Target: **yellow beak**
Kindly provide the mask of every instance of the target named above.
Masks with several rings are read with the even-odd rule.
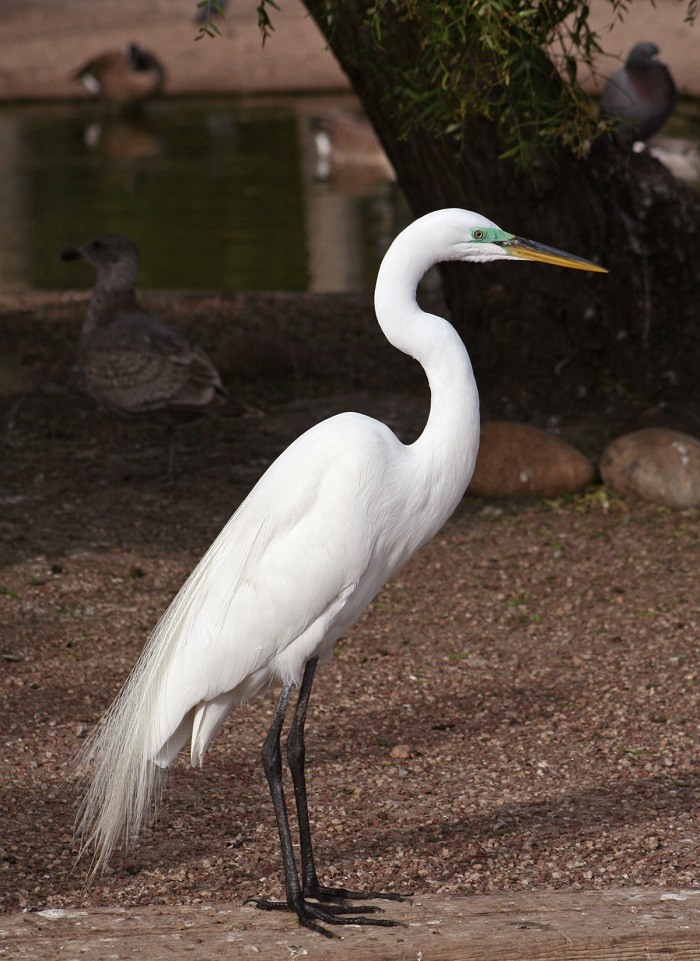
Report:
[[[501,243],[503,247],[515,256],[533,261],[542,262],[575,269],[606,273],[607,270],[587,260],[565,252],[519,237],[515,237]]]

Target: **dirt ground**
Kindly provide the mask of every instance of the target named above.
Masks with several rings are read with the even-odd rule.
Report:
[[[384,589],[319,679],[311,707],[308,742],[312,816],[322,872],[346,884],[440,898],[547,891],[603,893],[632,887],[700,890],[698,513],[622,502],[595,488],[577,497],[536,503],[490,502],[468,496],[441,534]],[[212,747],[202,772],[176,765],[159,818],[134,851],[118,853],[107,873],[86,889],[86,863],[76,865],[71,836],[77,794],[70,781],[71,758],[120,687],[150,630],[205,548],[272,458],[305,427],[340,409],[362,410],[388,421],[405,441],[416,435],[428,411],[421,371],[382,342],[367,299],[336,295],[149,295],[144,302],[197,339],[222,367],[233,398],[221,415],[178,425],[175,482],[164,485],[163,427],[154,422],[119,424],[72,387],[73,352],[85,294],[6,297],[0,310],[2,361],[0,636],[2,718],[0,904],[5,912],[234,903],[256,893],[280,894],[282,881],[274,824],[258,755],[274,703],[274,691],[234,714]],[[603,416],[592,427],[563,420],[562,435],[597,449],[620,424]]]

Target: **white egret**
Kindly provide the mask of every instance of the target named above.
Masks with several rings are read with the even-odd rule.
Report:
[[[402,231],[383,259],[376,286],[375,303],[378,322],[391,344],[420,361],[431,388],[431,407],[425,430],[413,444],[403,445],[385,424],[358,413],[344,413],[320,423],[293,442],[269,468],[211,546],[158,624],[133,672],[84,751],[84,768],[92,768],[92,779],[79,815],[78,832],[83,844],[94,846],[94,868],[104,865],[121,835],[134,842],[153,801],[159,770],[170,764],[189,739],[192,766],[201,766],[206,749],[230,711],[276,681],[283,687],[262,754],[279,830],[286,885],[286,902],[253,899],[260,908],[291,909],[304,926],[329,934],[322,924],[389,924],[393,922],[351,914],[350,898],[395,897],[320,885],[312,852],[304,769],[304,723],[316,666],[331,657],[334,642],[354,624],[383,584],[440,529],[463,496],[474,468],[479,438],[479,399],[469,357],[457,331],[444,319],[421,311],[415,300],[416,285],[429,266],[442,261],[534,260],[592,271],[605,271],[583,259],[513,236],[474,212],[451,208],[428,214]],[[294,688],[301,686],[286,745],[296,798],[301,850],[301,873],[296,866],[282,780],[281,729]]]

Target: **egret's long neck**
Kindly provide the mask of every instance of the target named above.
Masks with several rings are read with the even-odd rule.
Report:
[[[416,303],[415,294],[419,280],[434,261],[429,251],[416,251],[413,244],[400,244],[401,237],[392,246],[385,257],[379,272],[375,295],[375,307],[379,323],[385,335],[393,346],[416,359],[423,367],[428,378],[431,394],[430,414],[424,430],[413,446],[428,480],[454,501],[453,508],[464,492],[473,472],[479,436],[479,397],[471,364],[466,348],[454,328],[445,319],[423,312]]]

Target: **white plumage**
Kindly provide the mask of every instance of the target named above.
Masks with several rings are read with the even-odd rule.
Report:
[[[277,716],[281,727],[291,687],[308,675],[307,701],[316,661],[330,658],[334,642],[353,625],[383,584],[443,525],[465,492],[475,464],[479,435],[478,394],[468,354],[454,328],[444,319],[422,312],[415,300],[416,285],[427,268],[442,260],[535,259],[598,271],[593,264],[514,237],[478,215],[464,210],[444,210],[422,217],[398,236],[385,256],[377,282],[375,302],[379,323],[391,343],[423,364],[431,389],[431,411],[423,434],[412,444],[404,446],[384,424],[358,413],[346,413],[324,421],[298,438],[269,468],[208,550],[154,631],[129,680],[85,749],[82,767],[93,771],[77,828],[85,844],[94,845],[96,867],[105,863],[121,835],[134,841],[159,787],[158,770],[169,764],[189,740],[192,766],[200,766],[209,744],[230,710],[276,681],[285,685]],[[324,898],[315,879],[309,838],[304,862],[304,815],[299,811],[305,900],[295,888],[296,870],[283,846],[288,902],[303,924],[324,931],[311,918],[340,923],[343,907],[310,906],[308,897]],[[274,775],[265,765],[276,802]]]

